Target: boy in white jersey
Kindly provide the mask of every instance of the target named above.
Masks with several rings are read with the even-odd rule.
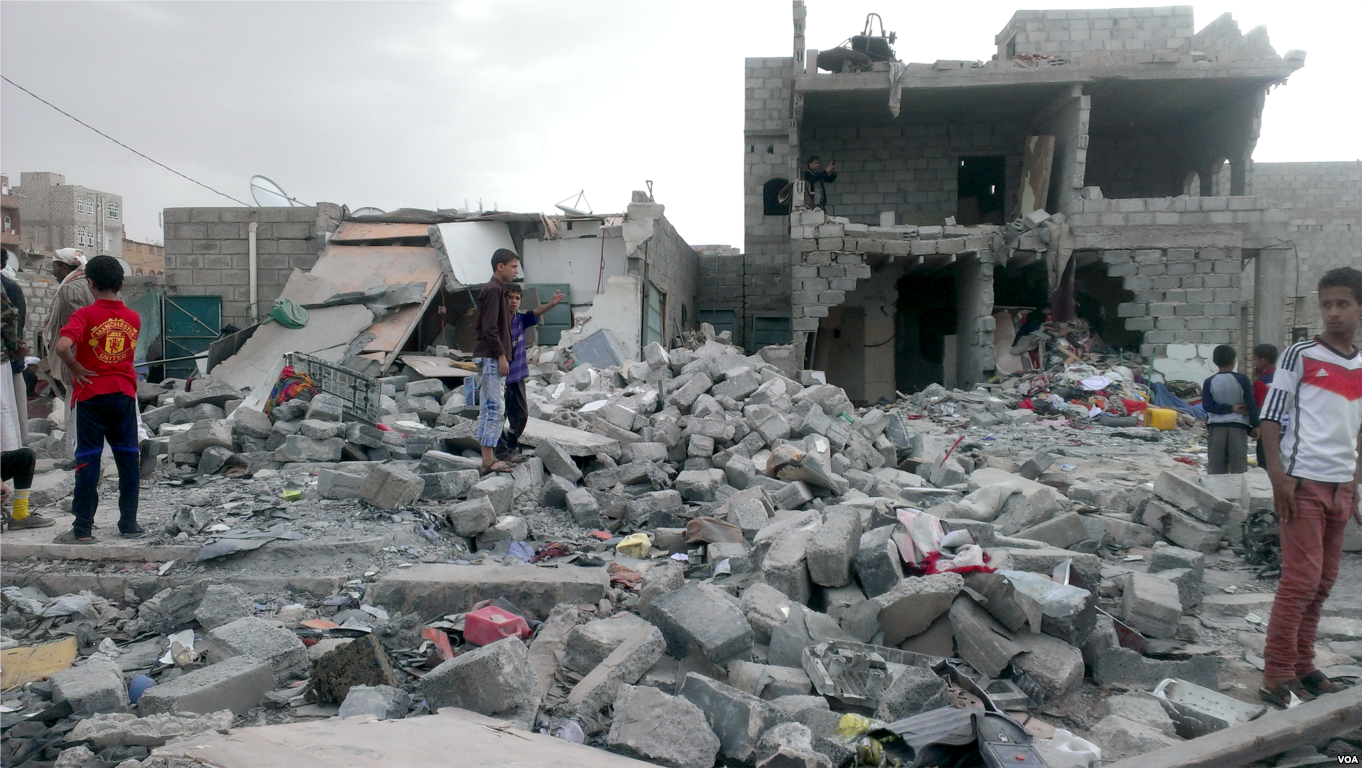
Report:
[[[1281,357],[1263,410],[1260,430],[1279,523],[1282,560],[1282,573],[1266,635],[1264,683],[1260,697],[1285,707],[1293,694],[1304,701],[1339,689],[1313,665],[1316,633],[1322,607],[1338,575],[1345,528],[1350,515],[1362,523],[1357,488],[1362,479],[1362,355],[1352,342],[1362,321],[1362,270],[1341,267],[1323,275],[1317,289],[1325,333],[1315,339],[1292,344]]]

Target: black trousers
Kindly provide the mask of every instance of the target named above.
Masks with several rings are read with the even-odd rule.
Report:
[[[119,532],[131,533],[139,528],[136,519],[139,497],[139,448],[137,426],[137,404],[135,398],[120,392],[91,397],[80,402],[76,410],[77,428],[76,470],[73,511],[76,518],[73,527],[75,534],[82,538],[90,536],[98,503],[98,483],[100,475],[100,461],[105,440],[111,447],[119,475]]]
[[[5,480],[13,479],[15,490],[23,490],[31,488],[36,464],[36,457],[33,449],[22,448],[0,454],[0,479]]]
[[[528,419],[528,406],[525,382],[524,380],[514,383],[505,384],[504,404],[508,425],[503,430],[502,436],[497,447],[497,454],[505,455],[519,450],[519,438],[524,432]]]

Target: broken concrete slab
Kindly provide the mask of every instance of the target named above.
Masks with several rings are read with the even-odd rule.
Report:
[[[490,498],[484,496],[466,500],[445,510],[445,515],[455,534],[466,538],[477,536],[496,524],[496,513]]]
[[[1147,637],[1158,638],[1173,638],[1182,615],[1182,606],[1177,586],[1166,580],[1142,573],[1131,573],[1122,577],[1123,588],[1120,619]]]
[[[1119,715],[1108,715],[1093,726],[1089,733],[1091,740],[1103,748],[1103,757],[1110,755],[1111,759],[1117,759],[1136,756],[1167,747],[1178,745],[1182,740],[1163,734],[1153,726],[1131,720]]]
[[[853,563],[856,575],[867,597],[874,597],[889,591],[904,578],[902,559],[896,545],[892,542],[891,537],[897,525],[886,525],[863,533]]]
[[[1154,482],[1154,493],[1163,500],[1198,520],[1211,526],[1219,526],[1225,523],[1232,510],[1233,502],[1217,497],[1204,487],[1187,479],[1176,473],[1165,471]]]
[[[766,583],[756,583],[744,591],[740,603],[740,609],[754,632],[754,639],[756,643],[770,644],[772,631],[783,624],[789,617],[795,604],[783,593]]]
[[[1067,512],[1047,521],[1023,530],[1016,534],[1017,538],[1042,542],[1053,547],[1066,549],[1090,537],[1081,517],[1077,513]]]
[[[252,616],[254,612],[254,602],[238,587],[228,584],[212,584],[207,587],[203,598],[193,616],[204,630],[211,630],[242,617]]]
[[[205,714],[181,713],[163,713],[140,718],[135,715],[123,713],[98,714],[80,721],[70,733],[70,741],[88,743],[97,748],[114,747],[159,747],[173,740],[206,732],[229,733],[231,728],[234,713],[225,709]]]
[[[601,709],[614,701],[621,686],[634,684],[653,666],[666,650],[666,643],[660,630],[652,625],[635,632],[621,643],[602,661],[574,686],[568,698],[568,707],[587,723],[595,722]]]
[[[277,682],[282,685],[294,679],[306,677],[310,668],[306,652],[306,647],[298,637],[279,623],[251,617],[245,617],[213,629],[208,633],[206,652],[209,662],[216,663],[237,656],[244,656],[264,661],[271,666]]]
[[[991,677],[997,677],[1016,655],[1026,649],[1013,640],[1011,634],[992,616],[968,597],[960,596],[954,601],[949,611],[950,618],[960,656],[973,667]]]
[[[769,728],[787,717],[767,701],[694,672],[686,675],[678,694],[698,707],[721,744],[720,751],[726,758],[748,763],[752,758],[761,735]]]
[[[83,665],[53,673],[49,678],[52,689],[52,702],[58,704],[68,700],[74,709],[83,709],[93,714],[122,712],[129,707],[129,699],[120,668],[115,663],[91,661]]]
[[[750,653],[755,634],[739,606],[727,595],[715,588],[692,583],[652,599],[646,618],[661,630],[672,656],[679,659],[685,658],[692,649],[696,649],[714,664],[723,664],[734,658],[743,659]]]
[[[947,696],[948,686],[943,679],[930,670],[917,667],[906,667],[879,697],[879,703],[874,717],[886,722],[892,722],[951,705]]]
[[[418,612],[428,618],[469,611],[479,601],[503,597],[535,617],[547,616],[558,603],[596,604],[604,597],[609,578],[604,568],[590,568],[571,566],[556,568],[541,568],[532,566],[462,565],[437,563],[417,565],[389,573],[373,585],[371,595],[375,604],[404,613]]]
[[[805,696],[811,692],[812,684],[807,675],[802,669],[786,666],[760,664],[739,660],[729,661],[727,668],[727,683],[735,688],[773,702],[779,698]]]
[[[535,676],[525,644],[516,637],[508,637],[445,661],[418,681],[417,687],[432,708],[456,707],[487,715],[510,713],[528,705],[535,685]]]
[[[1017,633],[1015,640],[1026,652],[1013,659],[1013,665],[1032,676],[1041,686],[1047,698],[1064,696],[1077,690],[1082,685],[1085,667],[1081,650],[1060,639],[1044,634],[1028,633]]]
[[[825,509],[823,522],[814,533],[805,552],[810,579],[813,583],[829,587],[840,587],[850,583],[854,558],[859,550],[862,528],[860,514],[854,508],[833,506]]]
[[[884,645],[896,645],[906,639],[921,634],[940,616],[948,611],[964,585],[962,577],[956,573],[943,573],[903,580],[890,591],[848,608],[841,622],[842,628],[862,642],[868,642],[878,632],[883,632]]]
[[[1150,690],[1162,680],[1168,678],[1179,678],[1218,691],[1219,658],[1212,656],[1194,656],[1187,660],[1175,661],[1150,659],[1129,648],[1114,648],[1097,654],[1093,664],[1093,679],[1100,685],[1118,684]]]
[[[405,690],[386,685],[371,686],[357,685],[351,687],[340,707],[338,717],[345,718],[363,716],[371,716],[378,720],[400,719],[406,715],[411,705],[411,697]]]
[[[217,663],[188,671],[172,680],[159,683],[143,693],[137,703],[138,711],[144,716],[161,713],[186,712],[204,714],[226,709],[239,716],[258,706],[266,694],[275,688],[276,682],[273,670],[268,663],[248,656],[236,656]]]
[[[650,687],[622,685],[615,703],[615,714],[606,743],[614,749],[674,768],[712,768],[721,746],[720,740],[710,727],[703,712],[691,700],[678,696],[672,696]]]
[[[1082,646],[1091,632],[1096,620],[1096,600],[1090,591],[1073,586],[1058,584],[1043,575],[1013,571],[999,571],[1011,581],[1016,589],[1028,595],[1040,604],[1043,616],[1041,631],[1074,646]]]
[[[564,667],[582,675],[588,674],[626,640],[646,630],[651,626],[647,621],[632,613],[623,612],[611,617],[590,621],[573,628],[566,638],[562,662]]]

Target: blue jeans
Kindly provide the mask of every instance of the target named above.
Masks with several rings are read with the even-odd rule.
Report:
[[[135,398],[119,392],[91,397],[81,402],[76,410],[77,426],[76,468],[73,507],[74,518],[73,531],[78,538],[90,537],[98,502],[98,485],[103,444],[107,440],[112,449],[119,476],[119,532],[129,533],[138,530],[137,513],[139,494],[139,457],[137,403]]]
[[[480,408],[476,431],[481,446],[495,448],[501,440],[504,420],[504,380],[499,371],[497,358],[480,358],[476,360],[481,364],[481,376],[478,385],[478,392],[480,399]]]

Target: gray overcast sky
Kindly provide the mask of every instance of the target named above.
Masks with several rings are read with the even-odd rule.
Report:
[[[551,211],[553,203],[584,188],[596,212],[620,211],[649,178],[670,219],[689,242],[742,244],[743,57],[790,55],[791,17],[789,0],[654,2],[468,0],[446,3],[388,2],[0,2],[0,71],[48,100],[173,168],[245,201],[251,174],[269,175],[297,199],[391,208],[498,204],[502,210]],[[1229,10],[1244,31],[1266,24],[1276,50],[1307,49],[1307,65],[1268,98],[1257,161],[1355,160],[1362,156],[1356,31],[1362,27],[1362,2],[1229,2],[1195,3],[1197,29]],[[0,92],[0,167],[16,185],[20,171],[55,171],[74,183],[124,195],[128,237],[159,240],[158,212],[165,207],[232,204],[145,161],[4,84]],[[900,37],[895,49],[904,61],[989,58],[994,37],[1018,7],[1103,8],[1100,2],[918,2],[809,0],[808,47],[829,49],[860,29],[866,12],[876,10]]]

